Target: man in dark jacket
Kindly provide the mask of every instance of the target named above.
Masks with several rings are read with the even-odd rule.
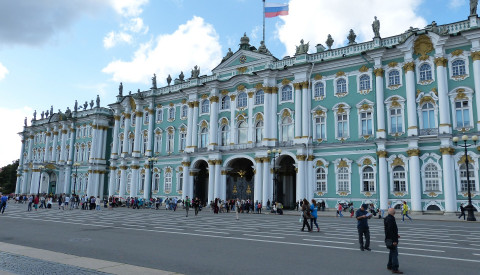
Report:
[[[391,208],[388,211],[388,216],[384,220],[385,240],[391,240],[393,244],[389,249],[390,251],[389,256],[389,260],[387,265],[387,269],[392,271],[392,273],[397,274],[402,274],[404,273],[398,270],[399,266],[398,257],[398,240],[400,237],[398,234],[398,228],[394,217],[395,213],[395,209]]]
[[[367,211],[368,207],[367,203],[362,205],[356,212],[355,216],[357,220],[357,228],[359,236],[359,240],[360,248],[361,251],[368,250],[366,251],[371,251],[370,247],[370,235],[369,230],[368,221],[372,216],[372,214]],[[365,246],[363,240],[363,236],[365,236]]]

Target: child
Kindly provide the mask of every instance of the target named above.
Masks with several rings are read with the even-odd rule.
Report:
[[[352,218],[354,215],[354,211],[353,204],[350,208],[350,215],[351,213],[350,217]]]

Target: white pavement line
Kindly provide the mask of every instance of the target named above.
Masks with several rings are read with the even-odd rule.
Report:
[[[437,245],[421,244],[405,243],[403,242],[400,244],[405,245],[423,246],[436,247],[448,248],[455,249],[473,250],[480,250],[479,248],[475,248],[461,247],[449,246]]]
[[[153,227],[157,229],[170,230],[179,230],[183,231],[185,229],[180,228],[176,228],[162,227]]]
[[[402,237],[400,241],[406,240],[407,241],[424,242],[431,243],[433,242],[439,244],[459,244],[456,242],[447,242],[432,240],[426,240],[414,238],[405,237],[405,235],[402,235]]]
[[[480,256],[480,254],[473,253],[473,255],[478,256]]]
[[[193,231],[200,232],[212,233],[221,234],[225,234],[229,235],[231,233],[223,232],[216,231],[202,230],[195,230]]]
[[[286,237],[272,236],[261,235],[247,234],[243,234],[244,236],[255,237],[261,237],[272,238],[283,239]]]
[[[123,226],[140,227],[146,228],[145,227],[147,226],[132,224],[120,224]]]
[[[353,245],[355,243],[350,242],[346,242],[330,241],[326,240],[310,239],[302,239],[305,241],[321,242],[337,243],[345,244],[349,244]]]
[[[401,246],[400,249],[415,250],[423,251],[434,252],[445,253],[445,251],[439,250],[423,249],[417,248],[413,248],[405,247]],[[385,247],[384,245],[380,245],[378,246],[383,248]]]

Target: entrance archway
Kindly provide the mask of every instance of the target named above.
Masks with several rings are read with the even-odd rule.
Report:
[[[55,173],[54,172],[50,174],[49,179],[48,191],[45,193],[52,194],[56,194],[56,189],[57,177]],[[57,192],[60,193],[62,192]]]
[[[287,155],[282,155],[278,161],[278,168],[276,172],[276,181],[274,174],[274,178],[273,195],[274,201],[280,202],[287,209],[292,209],[295,207],[296,199],[296,178],[295,161],[292,157]]]
[[[229,169],[226,180],[226,199],[230,200],[238,198],[241,200],[246,200],[248,199],[253,200],[254,192],[254,179],[253,164],[251,160],[244,158],[239,158],[231,161],[227,164]]]
[[[205,160],[200,160],[196,163],[195,168],[195,175],[193,181],[193,196],[194,198],[198,198],[200,200],[202,204],[207,203],[208,203],[208,172],[207,170],[208,164]]]

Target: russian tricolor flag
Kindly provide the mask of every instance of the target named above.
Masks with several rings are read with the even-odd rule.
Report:
[[[265,3],[265,17],[269,18],[284,15],[288,15],[288,12],[289,8],[288,4],[270,3]]]

